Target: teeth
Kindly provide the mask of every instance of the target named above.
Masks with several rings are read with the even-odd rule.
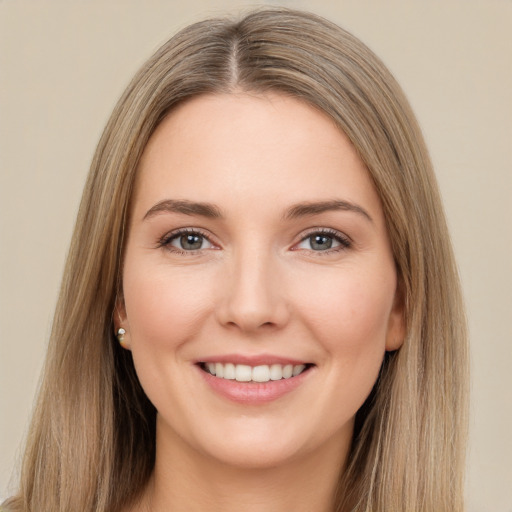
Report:
[[[282,377],[286,379],[292,377],[293,373],[293,365],[290,364],[283,367],[282,376]]]
[[[236,365],[235,368],[235,379],[240,382],[248,382],[252,380],[252,369],[250,366],[246,365]],[[218,366],[221,363],[217,363]]]
[[[256,382],[268,382],[271,378],[271,369],[269,369],[269,366],[265,365],[260,365],[262,366],[257,366],[252,369],[252,380]],[[275,380],[277,379],[273,379],[271,380]]]
[[[297,365],[293,367],[293,370],[292,375],[295,376],[299,375],[305,369],[305,365]]]
[[[270,366],[269,375],[270,379],[274,381],[282,379],[283,375],[283,369],[281,365],[277,364],[272,364],[274,365]]]
[[[291,378],[299,375],[305,370],[306,365],[302,364],[298,365],[293,365],[289,364],[285,365],[276,364],[270,365],[261,365],[253,367],[246,365],[236,365],[232,363],[207,363],[202,367],[212,375],[222,378],[231,380],[235,380],[239,382],[248,382],[252,381],[261,383]]]
[[[224,379],[233,380],[236,378],[236,372],[235,365],[231,363],[228,363],[224,365],[223,376]]]

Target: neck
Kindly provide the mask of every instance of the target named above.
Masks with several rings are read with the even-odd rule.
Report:
[[[140,511],[162,512],[171,510],[175,512],[237,512],[242,509],[246,512],[281,512],[286,509],[296,512],[332,512],[334,508],[333,499],[339,479],[340,469],[344,464],[349,446],[349,441],[340,447],[340,440],[330,443],[299,459],[283,463],[277,466],[254,468],[232,466],[195,451],[185,443],[175,442],[169,443],[161,439],[158,444],[155,468],[151,482],[135,510]]]

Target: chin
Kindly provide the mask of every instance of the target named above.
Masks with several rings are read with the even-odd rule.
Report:
[[[249,417],[245,416],[233,422],[218,422],[206,430],[187,432],[192,435],[187,439],[188,445],[208,458],[212,463],[216,462],[239,469],[266,469],[284,467],[305,459],[320,457],[340,450],[341,445],[349,445],[351,440],[353,425],[352,421],[348,421],[346,428],[338,429],[331,425],[318,425],[303,418],[302,424],[298,424],[297,419],[290,417],[276,419]]]
[[[305,431],[301,431],[289,418],[285,421],[261,417],[241,416],[228,421],[217,418],[195,423],[169,424],[159,415],[157,426],[157,435],[164,444],[162,454],[167,453],[168,458],[183,457],[195,459],[197,464],[219,464],[241,469],[265,469],[285,465],[307,453],[315,450],[321,440]]]
[[[223,464],[234,468],[248,470],[258,470],[274,468],[288,465],[300,457],[302,451],[295,446],[287,445],[277,445],[268,439],[261,442],[247,443],[231,443],[213,447],[210,447],[207,453],[213,459]]]

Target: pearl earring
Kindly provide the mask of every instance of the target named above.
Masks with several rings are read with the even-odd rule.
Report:
[[[124,335],[126,334],[126,330],[122,327],[118,329],[116,336],[120,345],[124,347]]]

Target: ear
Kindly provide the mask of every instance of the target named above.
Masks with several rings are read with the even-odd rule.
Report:
[[[116,298],[116,304],[114,310],[114,318],[113,320],[115,333],[114,334],[119,342],[119,343],[124,349],[131,350],[130,331],[129,331],[125,305],[124,300],[121,294]],[[124,329],[124,333],[118,331],[121,329]]]
[[[398,278],[392,309],[389,315],[385,349],[388,351],[394,351],[399,349],[402,345],[404,341],[406,333],[405,312],[405,305],[404,288],[401,279]]]

